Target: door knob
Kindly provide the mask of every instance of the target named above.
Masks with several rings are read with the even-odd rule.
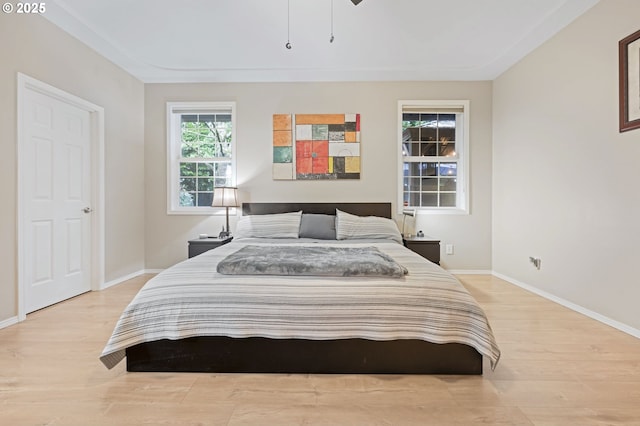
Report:
[[[93,210],[93,209],[89,207],[84,207],[86,208],[82,209],[83,212],[87,214],[92,212]]]

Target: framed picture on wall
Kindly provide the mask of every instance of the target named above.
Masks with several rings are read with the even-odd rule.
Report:
[[[620,116],[619,125],[619,131],[622,132],[634,129],[640,128],[640,30],[622,39],[619,43],[619,112]]]

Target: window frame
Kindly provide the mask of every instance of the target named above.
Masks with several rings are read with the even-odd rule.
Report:
[[[470,100],[398,100],[398,125],[397,141],[398,163],[398,191],[397,198],[399,215],[405,209],[414,209],[418,212],[430,214],[470,214],[469,195],[470,175],[469,171],[470,157],[469,143],[470,137]],[[435,112],[434,110],[442,109],[442,113],[452,113],[446,109],[462,108],[462,124],[461,128],[456,123],[456,138],[457,174],[456,207],[440,207],[404,206],[404,170],[405,158],[403,154],[403,114],[408,107],[417,110],[422,108],[429,112]],[[412,156],[419,158],[421,162],[429,162],[431,158],[436,163],[440,157],[436,156]],[[460,132],[463,140],[458,141]]]
[[[226,209],[207,206],[179,206],[180,180],[181,144],[181,115],[217,113],[224,111],[231,111],[231,150],[232,186],[236,186],[236,159],[237,155],[236,146],[236,101],[209,101],[207,102],[167,102],[166,106],[167,134],[167,211],[167,215],[214,215],[226,213]]]

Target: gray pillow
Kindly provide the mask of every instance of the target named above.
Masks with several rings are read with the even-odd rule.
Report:
[[[328,240],[336,240],[336,231],[335,222],[336,216],[323,214],[302,214],[299,233],[299,238],[310,238]]]

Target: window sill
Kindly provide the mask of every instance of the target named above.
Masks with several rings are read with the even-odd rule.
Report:
[[[456,208],[436,208],[416,207],[412,207],[404,207],[404,210],[415,210],[416,214],[423,215],[469,215],[470,213],[468,209]],[[399,217],[403,215],[402,211],[398,212]]]

